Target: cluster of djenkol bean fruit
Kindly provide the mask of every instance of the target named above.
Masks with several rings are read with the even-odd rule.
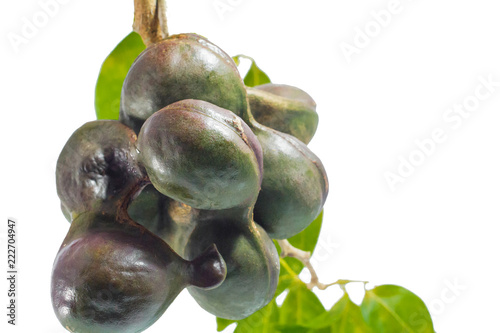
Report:
[[[284,85],[267,84],[253,88],[245,87],[234,62],[226,53],[203,37],[192,34],[174,35],[150,46],[136,59],[127,76],[122,89],[120,121],[100,120],[87,123],[74,132],[60,154],[56,170],[57,189],[63,211],[72,224],[55,260],[52,279],[52,301],[57,316],[64,327],[73,332],[141,332],[157,320],[185,286],[204,309],[222,318],[241,319],[264,307],[274,297],[279,275],[279,257],[272,240],[288,238],[302,231],[320,213],[328,192],[328,182],[322,163],[306,146],[315,132],[318,120],[314,100],[300,89]]]

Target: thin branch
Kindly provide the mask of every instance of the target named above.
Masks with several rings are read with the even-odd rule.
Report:
[[[345,290],[345,285],[349,283],[357,282],[364,283],[366,286],[367,281],[349,280],[339,280],[335,282],[328,284],[324,284],[320,282],[317,274],[315,270],[310,261],[311,253],[296,248],[292,245],[286,240],[278,240],[278,244],[280,245],[282,252],[280,257],[290,257],[295,258],[302,262],[309,271],[311,276],[311,279],[307,286],[310,290],[316,287],[321,290],[324,290],[331,286],[335,285],[339,285],[341,289]]]
[[[306,284],[309,289],[316,287],[321,290],[325,289],[329,286],[319,282],[318,276],[315,270],[310,261],[311,253],[298,249],[294,247],[286,240],[278,240],[278,244],[280,245],[282,251],[281,256],[284,257],[290,257],[295,258],[302,262],[309,271],[311,276],[311,279],[309,283]]]
[[[166,14],[166,0],[134,0],[135,9],[134,12],[134,21],[133,28],[142,38],[146,46],[160,41],[168,37],[168,32]]]

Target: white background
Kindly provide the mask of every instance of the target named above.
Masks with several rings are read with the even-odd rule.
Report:
[[[320,125],[310,147],[324,162],[330,181],[330,191],[316,264],[321,279],[328,283],[339,278],[368,280],[373,284],[399,284],[420,295],[432,310],[436,332],[497,332],[499,263],[500,136],[500,86],[454,129],[443,117],[450,107],[472,100],[481,75],[500,82],[500,22],[497,2],[489,0],[438,1],[424,0],[400,0],[400,12],[393,15],[390,23],[379,31],[373,30],[368,45],[360,47],[349,63],[341,50],[342,42],[354,45],[358,29],[377,28],[370,13],[388,8],[390,0],[359,1],[221,0],[232,8],[222,14],[216,12],[214,0],[167,0],[170,33],[194,32],[204,35],[232,55],[243,53],[254,57],[274,82],[295,85],[309,92],[317,100]],[[42,9],[37,0],[0,2],[0,101],[2,130],[0,208],[2,244],[1,267],[6,265],[5,235],[7,217],[15,217],[18,222],[19,270],[18,327],[7,326],[5,277],[0,285],[1,327],[9,332],[64,332],[52,310],[49,291],[52,262],[69,226],[59,209],[54,172],[57,156],[71,133],[85,122],[95,119],[93,95],[96,78],[102,61],[120,40],[131,31],[134,1],[97,1],[67,0],[37,33],[16,49],[7,37],[13,34],[21,35],[25,17],[30,23]],[[149,332],[215,332],[215,319],[200,308],[184,291]],[[397,172],[400,156],[406,159],[418,149],[415,140],[429,139],[436,127],[445,131],[447,140],[437,145],[432,154],[392,191],[383,175],[387,172]],[[318,294],[327,307],[341,295],[337,287]],[[356,301],[360,302],[361,286],[349,288]]]

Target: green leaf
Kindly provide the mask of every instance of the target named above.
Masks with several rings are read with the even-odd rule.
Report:
[[[279,314],[278,307],[274,299],[269,303],[269,304],[260,310],[256,312],[250,316],[242,320],[238,321],[238,325],[234,332],[235,333],[250,333],[254,332],[263,333],[271,333],[276,332],[276,326],[279,322]]]
[[[323,218],[323,210],[314,221],[304,230],[300,233],[288,239],[291,245],[302,250],[307,251],[313,252],[317,244],[322,224]]]
[[[362,315],[361,308],[351,301],[347,293],[344,293],[343,297],[327,312],[314,320],[307,326],[317,328],[317,330],[313,330],[307,333],[321,333],[325,332],[332,333],[338,332],[347,333],[373,333],[367,325]],[[326,331],[325,328],[329,328]]]
[[[291,284],[298,279],[298,273],[291,268],[288,264],[284,258],[280,258],[280,273],[279,280],[275,296],[277,296],[284,292],[287,288],[288,289]]]
[[[322,327],[324,328],[316,329],[310,329],[306,332],[309,333],[340,333],[340,331],[334,331],[329,327]]]
[[[367,291],[361,305],[361,310],[364,318],[368,324],[375,332],[394,333],[433,333],[434,331],[432,320],[429,312],[423,301],[417,296],[408,290],[402,287],[393,285],[383,285]]]
[[[226,329],[226,328],[237,321],[233,320],[230,320],[217,317],[216,319],[217,323],[217,331],[220,332]]]
[[[298,326],[305,327],[319,316],[323,315],[326,311],[324,307],[314,292],[308,289],[304,282],[298,281],[291,285],[291,287],[280,309],[280,324],[288,326]]]
[[[105,60],[100,71],[96,86],[95,95],[95,106],[97,119],[118,119],[119,113],[121,91],[124,80],[132,64],[137,57],[145,48],[145,46],[140,36],[137,33],[133,32],[122,40]]]
[[[251,87],[268,83],[272,83],[268,75],[258,67],[254,59],[250,57],[243,55],[238,55],[232,58],[235,61],[236,65],[240,65],[240,58],[244,58],[249,60],[252,62],[249,70],[244,78],[244,82],[246,86]]]
[[[277,330],[282,333],[309,333],[310,331],[310,329],[306,327],[298,326],[282,325],[278,327],[277,326]]]

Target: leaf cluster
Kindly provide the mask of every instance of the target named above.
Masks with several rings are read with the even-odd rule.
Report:
[[[306,284],[297,277],[304,267],[301,262],[293,258],[280,258],[281,272],[277,291],[274,299],[264,308],[243,320],[235,321],[217,318],[217,331],[222,331],[232,324],[236,323],[235,333],[270,332],[297,333],[378,333],[382,332],[393,333],[433,333],[434,329],[430,314],[424,302],[412,292],[402,287],[394,285],[382,285],[366,291],[361,305],[354,304],[343,286],[351,281],[338,281],[338,285],[344,290],[344,294],[329,310],[324,307],[314,292],[308,289]],[[288,240],[293,246],[308,251],[313,251],[317,243],[323,217],[323,212],[307,229]],[[282,304],[278,306],[277,297],[286,292],[286,296]]]

